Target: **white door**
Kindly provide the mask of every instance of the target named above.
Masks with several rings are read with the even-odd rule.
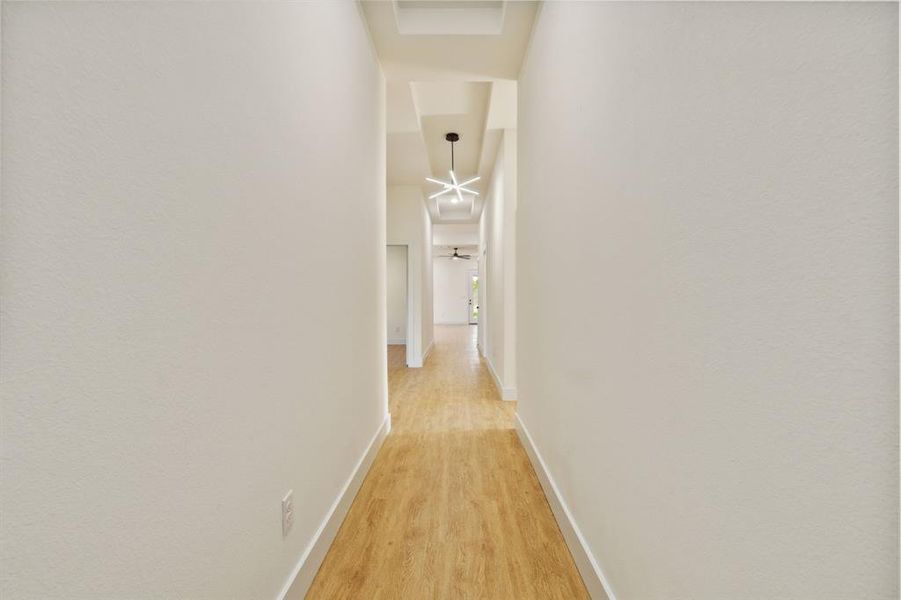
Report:
[[[468,272],[468,302],[469,324],[477,324],[479,315],[479,280],[478,271],[473,270]]]

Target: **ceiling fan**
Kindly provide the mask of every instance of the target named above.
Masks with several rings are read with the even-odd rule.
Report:
[[[472,255],[464,254],[460,255],[458,252],[459,247],[455,247],[452,255],[440,255],[439,257],[449,258],[453,260],[470,260]]]

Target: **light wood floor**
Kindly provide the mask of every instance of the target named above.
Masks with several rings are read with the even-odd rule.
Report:
[[[404,346],[389,346],[389,402],[393,425],[307,595],[307,599],[428,599],[473,598],[498,599],[580,599],[588,596],[527,457],[513,429],[514,403],[500,400],[490,374],[476,352],[474,326],[435,326],[435,347],[421,370],[404,367]]]

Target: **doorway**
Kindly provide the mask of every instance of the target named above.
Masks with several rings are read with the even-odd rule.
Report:
[[[407,300],[408,292],[408,258],[407,245],[388,245],[386,250],[387,298],[386,314],[387,324],[387,345],[392,346],[407,345],[408,326],[408,304]]]
[[[412,255],[409,243],[386,244],[386,314],[386,340],[389,356],[398,359],[406,367],[422,365],[417,356],[416,339],[418,330],[415,321],[415,305],[412,295],[416,280],[411,274],[411,262],[415,263],[415,255]]]
[[[477,270],[468,271],[468,310],[469,314],[468,321],[470,325],[474,325],[478,324],[479,314],[479,278]]]

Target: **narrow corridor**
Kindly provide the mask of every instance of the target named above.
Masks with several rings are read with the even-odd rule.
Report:
[[[409,369],[404,366],[404,346],[389,347],[389,402],[393,426],[347,516],[309,592],[309,599],[376,598],[561,598],[572,599],[588,597],[527,456],[513,428],[515,403],[502,401],[476,348],[474,326],[435,326],[435,346],[423,369]]]

